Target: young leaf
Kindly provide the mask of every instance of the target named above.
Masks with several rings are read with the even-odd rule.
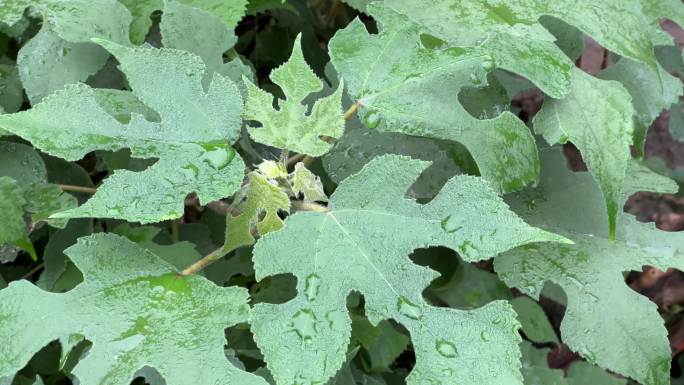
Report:
[[[617,216],[621,208],[620,201],[627,165],[631,158],[630,149],[633,140],[635,112],[630,95],[620,83],[613,81],[607,81],[595,78],[578,69],[572,70],[573,80],[570,93],[565,99],[546,99],[542,109],[533,120],[535,131],[543,136],[549,144],[564,143],[569,140],[579,149],[588,168],[600,186],[604,196],[608,218],[610,237],[614,236]]]
[[[458,101],[457,95],[462,88],[486,83],[486,74],[493,69],[492,58],[476,50],[451,49],[441,50],[424,48],[419,37],[419,28],[405,17],[390,10],[382,2],[369,4],[368,11],[383,27],[378,35],[368,33],[362,22],[358,19],[336,34],[330,43],[332,62],[345,80],[350,96],[360,104],[362,120],[368,128],[460,142],[469,150],[479,168],[481,175],[500,191],[514,191],[537,179],[539,165],[534,140],[528,128],[513,113],[505,112],[493,119],[480,120],[470,115]]]
[[[328,198],[324,191],[324,188],[321,179],[309,170],[302,162],[295,164],[294,172],[291,173],[288,178],[289,182],[296,197],[301,197],[304,202],[327,202]]]
[[[297,278],[297,297],[283,304],[256,304],[250,320],[255,338],[278,384],[326,382],[343,364],[350,333],[350,321],[345,304],[349,291],[357,290],[365,296],[367,317],[374,324],[390,318],[402,324],[411,334],[417,362],[408,379],[409,385],[429,382],[511,384],[520,384],[517,323],[511,307],[504,301],[493,302],[479,309],[469,311],[432,307],[423,299],[421,292],[437,275],[432,270],[412,264],[407,255],[417,248],[441,245],[455,249],[468,261],[478,261],[521,244],[546,241],[557,242],[565,239],[528,226],[513,214],[483,179],[469,176],[458,176],[450,180],[435,199],[424,206],[404,197],[406,191],[429,163],[404,157],[387,155],[374,159],[358,173],[342,182],[330,200],[330,212],[299,212],[289,217],[283,230],[265,235],[255,246],[254,259],[257,279],[281,273],[293,273]]]
[[[73,372],[82,384],[123,384],[131,381],[136,371],[146,365],[154,368],[164,377],[169,385],[194,383],[232,385],[267,384],[258,377],[235,368],[226,360],[224,352],[224,328],[246,320],[249,311],[247,291],[243,289],[218,287],[199,276],[177,278],[174,267],[152,253],[124,238],[113,235],[99,234],[79,239],[78,244],[65,251],[84,275],[84,282],[69,292],[62,294],[46,293],[24,280],[14,282],[0,292],[0,319],[4,320],[0,336],[4,342],[0,364],[0,376],[10,375],[22,368],[34,353],[54,339],[79,334],[94,342],[92,347]]]
[[[289,212],[290,206],[290,201],[287,195],[277,186],[271,184],[267,178],[256,172],[248,173],[249,183],[246,202],[240,208],[241,214],[233,217],[232,213],[227,213],[225,244],[222,249],[227,253],[241,246],[254,244],[253,228],[259,236],[280,229],[284,224],[278,213],[280,211]]]
[[[621,215],[615,241],[608,240],[607,219],[602,214],[604,205],[600,191],[588,173],[574,173],[568,170],[560,151],[549,149],[542,156],[542,181],[538,189],[513,195],[508,201],[513,209],[533,225],[562,233],[574,241],[573,245],[536,244],[524,246],[502,254],[495,259],[495,270],[509,286],[514,286],[537,299],[545,282],[550,281],[562,287],[568,298],[566,313],[560,327],[562,340],[572,349],[593,363],[634,379],[645,385],[655,385],[669,382],[670,349],[665,328],[655,305],[625,285],[623,271],[640,270],[645,264],[663,269],[671,268],[684,269],[684,238],[681,233],[668,233],[657,230],[652,224],[639,223],[629,215]],[[676,190],[676,184],[631,162],[620,206],[628,195],[640,190],[663,192]]]
[[[344,122],[341,99],[344,86],[341,83],[332,95],[317,100],[308,112],[309,108],[302,103],[307,96],[323,89],[323,84],[307,64],[304,59],[301,46],[301,35],[296,38],[290,59],[284,64],[272,71],[270,77],[273,82],[280,86],[285,96],[284,100],[277,100],[277,109],[273,109],[273,96],[267,92],[260,89],[247,79],[244,79],[247,86],[248,96],[243,117],[248,120],[259,121],[262,127],[248,127],[249,134],[255,141],[279,148],[286,149],[313,156],[321,156],[329,150],[332,145],[323,140],[322,135],[338,139],[344,131]]]
[[[205,68],[198,56],[172,49],[129,48],[108,42],[98,41],[116,56],[133,89],[133,94],[160,116],[162,121],[151,121],[138,114],[132,114],[129,123],[119,122],[100,105],[95,90],[82,84],[72,85],[50,96],[30,110],[14,114],[0,116],[0,127],[26,139],[45,152],[69,160],[77,160],[95,149],[112,150],[130,148],[133,156],[141,158],[159,158],[156,164],[141,172],[117,171],[104,182],[93,197],[79,208],[60,213],[57,217],[107,217],[147,223],[176,218],[182,215],[184,197],[191,192],[196,192],[202,202],[216,200],[232,194],[240,186],[243,176],[244,164],[231,147],[239,136],[242,101],[238,90],[233,82],[216,73],[207,91],[201,86]]]
[[[553,98],[563,98],[570,90],[573,64],[554,42],[555,38],[539,22],[539,18],[545,15],[558,18],[588,34],[603,46],[618,54],[646,64],[655,71],[657,64],[651,39],[655,27],[643,13],[639,0],[607,0],[597,3],[589,1],[559,0],[555,1],[517,0],[503,2],[494,0],[467,0],[463,1],[441,0],[433,1],[428,8],[423,3],[410,0],[391,0],[386,4],[420,26],[420,32],[430,34],[446,42],[449,46],[466,47],[478,47],[493,57],[497,67],[511,71],[527,78]],[[444,22],[444,20],[458,20],[458,22]]]

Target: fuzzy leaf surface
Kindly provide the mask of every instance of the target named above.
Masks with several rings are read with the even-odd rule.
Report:
[[[75,335],[83,335],[94,343],[88,355],[77,364],[74,373],[81,383],[105,385],[129,384],[136,371],[145,366],[152,366],[164,377],[169,385],[195,383],[225,385],[240,385],[267,384],[261,378],[238,369],[229,363],[224,354],[224,328],[246,320],[249,310],[247,293],[244,289],[219,287],[199,276],[178,279],[173,266],[149,251],[119,236],[99,234],[83,238],[65,252],[84,274],[84,282],[69,292],[62,294],[44,292],[25,280],[13,282],[0,292],[0,319],[4,323],[0,335],[5,342],[1,347],[0,376],[10,375],[25,365],[32,355],[50,341]],[[24,333],[28,327],[33,333]]]
[[[535,131],[543,136],[550,145],[570,141],[579,149],[588,168],[600,186],[605,200],[608,219],[608,226],[611,238],[614,234],[618,214],[621,210],[620,201],[627,165],[631,158],[630,147],[633,141],[636,112],[632,104],[632,97],[619,82],[602,80],[591,76],[575,68],[572,72],[573,80],[570,93],[565,99],[547,99],[542,108],[533,120]]]
[[[225,242],[223,249],[226,253],[239,247],[253,244],[255,240],[253,233],[261,235],[282,228],[283,222],[279,215],[279,211],[290,212],[290,201],[288,196],[277,186],[270,183],[268,179],[256,172],[252,172],[248,174],[249,184],[246,200],[240,208],[241,213],[235,216],[231,213],[227,213]]]
[[[310,109],[303,102],[310,94],[317,93],[323,89],[323,84],[306,62],[302,53],[301,34],[295,41],[292,54],[288,61],[271,72],[270,79],[282,89],[286,99],[277,101],[277,109],[273,109],[273,96],[245,79],[248,95],[243,118],[260,122],[262,127],[248,127],[249,134],[255,141],[279,148],[286,149],[313,156],[322,156],[332,147],[320,137],[325,136],[336,138],[340,137],[344,131],[344,120],[342,112],[342,99],[343,84],[339,85],[336,91],[331,95],[317,100]]]
[[[368,128],[459,142],[468,149],[478,166],[481,175],[501,191],[514,191],[538,179],[539,165],[534,140],[527,127],[513,113],[505,111],[495,118],[481,120],[474,117],[459,103],[457,96],[461,88],[485,85],[487,73],[493,69],[491,56],[482,53],[475,49],[428,49],[421,44],[419,26],[380,3],[369,4],[368,10],[382,27],[379,34],[370,34],[358,18],[336,34],[330,43],[331,60],[345,81],[350,96],[361,105],[360,114],[363,122]]]
[[[568,170],[561,153],[555,149],[548,149],[542,158],[542,181],[539,188],[516,194],[507,199],[513,209],[533,225],[563,234],[576,243],[563,245],[537,244],[524,246],[502,254],[495,259],[495,270],[509,286],[514,286],[537,299],[545,282],[550,281],[560,286],[565,292],[568,300],[566,312],[560,327],[563,342],[591,362],[610,370],[632,378],[646,385],[669,383],[670,349],[666,331],[656,305],[634,291],[625,284],[623,272],[633,270],[641,271],[644,264],[662,269],[684,269],[684,235],[680,233],[668,233],[656,229],[653,224],[639,223],[630,215],[620,215],[615,242],[608,239],[607,218],[602,214],[604,205],[601,192],[588,173],[574,173]],[[677,189],[675,183],[631,162],[620,206],[626,197],[637,191],[671,192]]]
[[[257,304],[250,318],[255,338],[278,384],[312,384],[328,381],[343,364],[350,335],[350,318],[346,310],[346,296],[355,289],[365,296],[367,318],[375,325],[383,319],[394,319],[410,332],[417,359],[416,365],[408,378],[408,384],[468,382],[498,384],[521,384],[517,329],[519,325],[512,309],[505,301],[494,301],[481,308],[468,311],[433,307],[423,299],[421,292],[438,275],[433,270],[413,264],[407,256],[416,248],[442,245],[457,250],[466,261],[478,261],[521,244],[532,242],[565,241],[561,237],[530,227],[513,214],[482,178],[460,175],[450,180],[435,199],[424,206],[404,197],[409,187],[428,166],[427,162],[394,155],[385,155],[370,162],[361,171],[342,182],[330,199],[329,212],[299,212],[289,217],[280,231],[268,234],[257,242],[254,252],[256,279],[283,273],[293,273],[297,278],[297,297],[283,304]]]
[[[654,29],[650,19],[643,13],[639,0],[608,0],[597,3],[590,0],[575,1],[571,0],[544,1],[532,0],[432,0],[429,5],[411,0],[387,0],[388,6],[404,15],[420,26],[420,33],[428,33],[444,41],[450,46],[465,47],[477,47],[493,57],[497,67],[522,75],[533,82],[547,94],[555,98],[561,98],[570,91],[573,63],[555,43],[555,37],[538,22],[541,16],[551,16],[562,20],[588,34],[603,46],[616,53],[648,65],[655,71],[656,62],[652,40]],[[458,20],[458,22],[444,22],[444,20]]]
[[[136,97],[160,116],[160,121],[152,121],[135,112],[124,124],[108,113],[98,100],[94,90],[83,84],[72,85],[50,96],[30,110],[0,117],[0,127],[30,141],[44,152],[69,160],[77,160],[93,150],[115,150],[129,148],[135,158],[159,158],[155,164],[141,172],[118,170],[103,183],[93,197],[79,208],[60,213],[59,217],[107,217],[147,223],[176,218],[183,214],[184,198],[188,193],[196,192],[203,203],[231,195],[239,187],[243,177],[244,164],[231,147],[239,135],[242,103],[240,93],[233,82],[217,74],[206,91],[201,84],[205,67],[200,58],[186,52],[168,49],[129,48],[108,42],[99,41],[118,58]]]

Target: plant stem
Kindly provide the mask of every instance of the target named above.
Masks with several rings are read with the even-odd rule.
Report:
[[[355,102],[344,114],[343,116],[345,120],[349,120],[357,112],[360,105],[359,102]]]
[[[179,219],[178,219],[171,221],[171,233],[172,243],[176,243],[179,242],[179,236],[180,238],[179,231],[179,223],[180,225]]]
[[[304,211],[325,212],[330,212],[330,209],[326,206],[311,202],[296,201],[291,202],[292,208],[296,211]]]
[[[177,274],[183,277],[195,274],[202,270],[211,264],[217,261],[227,254],[223,249],[224,248],[220,248],[215,250],[201,259],[186,268]]]
[[[88,187],[81,186],[67,185],[60,184],[58,185],[63,191],[70,192],[75,192],[91,194],[95,194],[97,191],[97,189]]]
[[[27,279],[31,277],[32,275],[41,270],[44,268],[44,263],[41,263],[35,267],[21,277],[20,280]]]

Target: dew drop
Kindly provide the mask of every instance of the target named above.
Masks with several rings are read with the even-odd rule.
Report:
[[[400,313],[409,318],[416,320],[421,319],[423,315],[421,309],[416,305],[411,302],[406,298],[402,296],[399,299],[397,303],[397,308]]]
[[[487,342],[491,340],[491,338],[489,334],[486,330],[482,330],[480,334],[480,337],[482,341]]]
[[[448,228],[448,223],[451,217],[451,214],[443,219],[442,220],[440,224],[441,224],[441,227],[445,232],[450,233],[454,233],[462,229],[462,226],[458,226],[454,228]]]
[[[493,59],[489,56],[486,56],[481,64],[481,65],[484,70],[488,72],[493,70],[495,67],[495,63]]]
[[[455,346],[450,342],[443,339],[437,340],[436,347],[436,348],[440,355],[441,355],[448,358],[452,358],[457,356],[457,350]]]
[[[227,166],[232,160],[235,155],[234,150],[229,145],[225,144],[221,144],[217,145],[213,144],[202,145],[206,151],[200,159],[204,162],[208,164],[212,167],[218,170],[221,170]]]
[[[306,277],[305,283],[305,287],[304,291],[306,296],[309,301],[314,301],[317,296],[319,291],[320,285],[320,277],[314,273],[313,273]]]
[[[364,124],[370,129],[374,129],[378,127],[380,123],[380,116],[378,112],[373,110],[371,110],[366,114],[363,120]]]
[[[296,333],[302,340],[305,343],[307,343],[307,339],[311,340],[316,333],[315,317],[311,309],[301,309],[294,314],[293,319],[291,326]]]

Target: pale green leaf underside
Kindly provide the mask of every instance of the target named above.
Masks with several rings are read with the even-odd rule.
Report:
[[[237,369],[226,360],[224,352],[224,328],[246,320],[249,310],[247,293],[244,289],[219,287],[199,276],[177,278],[174,267],[157,256],[124,238],[113,235],[98,234],[80,239],[77,245],[70,247],[66,252],[84,276],[84,282],[64,295],[45,292],[26,281],[16,281],[0,292],[0,319],[3,325],[0,336],[4,342],[0,347],[0,376],[10,375],[24,366],[34,353],[52,340],[81,334],[93,342],[93,346],[75,368],[74,373],[82,384],[116,385],[129,384],[136,371],[145,366],[152,366],[165,378],[167,384],[266,385],[265,381],[256,376]],[[25,328],[33,331],[25,334]]]
[[[470,115],[458,101],[457,96],[461,88],[484,85],[487,73],[493,69],[491,57],[477,50],[448,49],[444,50],[424,48],[421,44],[418,26],[379,3],[373,3],[367,8],[382,27],[379,35],[369,34],[359,20],[354,21],[331,40],[330,49],[333,64],[344,79],[351,97],[361,104],[360,114],[365,125],[379,130],[460,142],[469,150],[479,168],[481,175],[500,191],[514,191],[537,180],[539,165],[534,140],[527,127],[513,113],[505,112],[493,119],[480,120]]]
[[[579,149],[588,168],[600,186],[605,200],[611,237],[614,233],[618,214],[621,210],[620,199],[627,165],[631,158],[630,147],[633,141],[634,125],[636,114],[630,94],[619,82],[602,80],[591,76],[578,69],[573,69],[572,74],[573,82],[568,96],[563,99],[547,99],[533,121],[535,131],[543,136],[549,144],[570,141]]]
[[[330,199],[330,212],[299,212],[288,218],[283,229],[266,235],[255,245],[254,258],[257,280],[273,274],[292,273],[298,278],[297,296],[285,304],[257,304],[253,311],[251,322],[255,338],[278,384],[323,383],[333,376],[343,363],[350,334],[350,320],[346,310],[346,296],[354,289],[365,295],[366,314],[372,323],[391,318],[402,324],[411,335],[418,362],[408,378],[408,384],[452,383],[520,384],[517,324],[512,308],[505,301],[495,301],[479,309],[467,311],[429,306],[420,293],[438,275],[430,269],[413,264],[408,256],[414,249],[442,245],[456,250],[468,261],[482,260],[520,244],[548,241],[564,241],[560,237],[528,226],[513,214],[483,179],[469,176],[458,176],[448,181],[438,196],[428,204],[422,205],[404,197],[408,188],[429,163],[395,155],[385,155],[372,161],[359,173],[343,181]]]
[[[345,124],[342,112],[342,92],[344,87],[341,83],[332,95],[316,100],[310,110],[303,102],[306,97],[323,89],[323,83],[318,78],[305,61],[302,51],[300,34],[295,41],[292,54],[288,61],[271,72],[270,79],[282,89],[286,99],[277,101],[277,109],[273,109],[273,96],[267,92],[260,89],[247,79],[243,79],[247,85],[248,96],[243,117],[247,120],[253,120],[261,123],[261,127],[248,127],[248,133],[255,141],[279,148],[286,149],[313,156],[321,156],[329,150],[331,145],[322,139],[323,136],[338,138],[343,134]]]
[[[161,121],[151,121],[136,113],[131,114],[129,123],[123,123],[111,116],[101,104],[94,90],[83,84],[74,84],[50,96],[30,110],[14,114],[0,116],[0,127],[30,141],[44,152],[70,160],[77,160],[93,150],[117,150],[129,147],[134,157],[159,159],[154,165],[141,172],[118,170],[103,183],[93,197],[79,208],[61,213],[59,217],[107,217],[147,223],[176,218],[183,214],[184,198],[188,193],[196,192],[203,203],[231,195],[239,186],[243,177],[244,164],[230,146],[239,136],[242,101],[238,90],[233,82],[216,73],[207,91],[201,86],[205,67],[199,58],[189,53],[169,49],[129,48],[101,41],[118,59],[136,97],[160,116]]]
[[[684,236],[680,233],[668,233],[657,230],[652,224],[639,223],[629,215],[622,215],[619,220],[616,241],[609,241],[607,231],[607,219],[601,214],[605,205],[600,191],[588,173],[573,173],[567,169],[562,154],[555,149],[545,150],[542,160],[543,168],[540,188],[513,195],[508,201],[514,210],[533,225],[563,234],[574,241],[574,245],[537,244],[524,246],[498,256],[495,260],[495,269],[506,283],[519,288],[533,297],[537,298],[546,280],[562,286],[568,298],[567,308],[561,327],[562,340],[572,349],[593,363],[634,379],[645,385],[665,384],[669,382],[670,350],[666,330],[654,304],[628,287],[624,282],[623,271],[640,270],[644,264],[664,269],[671,267],[684,270]],[[665,192],[677,189],[674,183],[632,163],[629,167],[620,206],[626,197],[638,190]]]
[[[434,0],[428,5],[412,0],[386,0],[388,6],[401,13],[420,26],[420,32],[431,34],[445,41],[451,46],[466,47],[479,47],[492,56],[497,66],[528,78],[547,94],[555,98],[561,98],[570,90],[572,62],[554,43],[555,39],[539,22],[539,18],[545,15],[558,18],[590,35],[603,46],[616,53],[649,65],[655,72],[656,62],[652,40],[655,27],[642,11],[638,0],[608,0],[597,2],[590,0],[561,0],[553,1],[519,0]],[[451,19],[455,22],[443,22]]]

